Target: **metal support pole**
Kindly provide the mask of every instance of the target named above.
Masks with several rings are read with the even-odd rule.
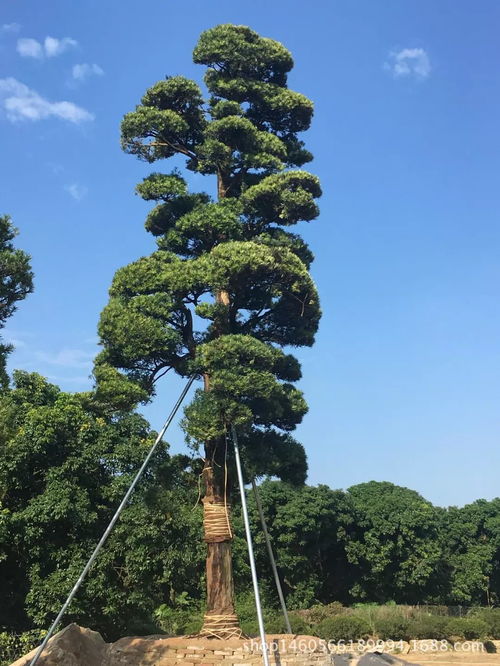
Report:
[[[73,599],[86,576],[93,564],[100,550],[104,544],[133,492],[139,480],[147,466],[163,436],[170,425],[194,380],[194,376],[192,376],[187,383],[150,450],[115,513],[104,533],[83,570],[44,639],[30,663],[30,666],[35,666],[53,633]]]
[[[231,426],[231,432],[234,448],[237,473],[240,490],[243,516],[252,578],[259,629],[261,640],[264,666],[269,666],[269,662],[266,639],[258,582],[250,528],[242,470],[237,435],[234,426]]]
[[[285,601],[273,551],[263,512],[259,491],[254,479],[252,479],[252,487],[265,539],[267,549],[271,565],[282,610],[284,617],[287,633],[292,635],[292,631]]]

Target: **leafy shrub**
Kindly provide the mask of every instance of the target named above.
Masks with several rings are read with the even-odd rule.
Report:
[[[408,640],[409,636],[409,621],[401,616],[393,616],[395,617],[390,617],[378,619],[375,622],[375,632],[378,638],[382,640]]]
[[[333,602],[329,604],[316,604],[306,611],[307,618],[311,624],[317,624],[327,618],[345,614],[351,610],[346,608],[339,602]]]
[[[341,615],[332,617],[326,618],[319,623],[317,627],[317,635],[324,640],[343,641],[366,639],[370,636],[370,626],[366,621],[353,615]]]
[[[422,615],[411,619],[408,624],[408,637],[411,639],[432,639],[441,640],[447,638],[446,626],[449,620],[450,619],[442,616],[428,615]]]
[[[484,637],[488,634],[488,623],[479,618],[469,617],[464,618],[450,618],[446,624],[445,629],[448,639],[455,639],[453,638],[470,640],[477,639]]]
[[[197,608],[183,607],[171,607],[165,604],[158,607],[154,613],[157,624],[162,631],[169,636],[188,635],[198,633],[201,628],[203,620],[202,613]]]
[[[306,635],[311,634],[312,630],[311,624],[307,621],[303,615],[293,611],[289,613],[289,618],[292,631],[295,634],[299,634]]]
[[[500,639],[500,608],[477,608],[470,611],[467,617],[479,619],[485,622],[488,628],[486,634],[494,639]]]
[[[400,607],[390,601],[389,603],[382,605],[371,603],[356,604],[352,612],[356,616],[361,618],[370,625],[371,634],[378,634],[379,627],[383,631],[385,628],[394,630],[407,620]],[[393,639],[392,635],[389,639]]]
[[[375,621],[377,617],[379,609],[378,604],[374,603],[356,603],[353,607],[352,613],[357,617],[365,621],[368,625],[370,629],[370,634],[375,634]]]
[[[45,630],[36,629],[19,634],[15,634],[6,632],[0,632],[0,666],[9,666],[10,664],[39,646],[46,634]]]
[[[259,632],[259,628],[256,613],[255,601],[253,593],[247,592],[236,596],[236,611],[243,633],[249,636],[258,636]],[[273,634],[279,634],[286,633],[286,628],[284,618],[280,608],[264,605],[262,609],[265,628],[266,633]]]
[[[263,609],[263,617],[266,634],[282,634],[286,633],[286,626],[282,613],[274,610],[267,610]],[[254,617],[240,618],[240,626],[244,634],[251,636],[258,636],[259,632],[258,620],[255,616],[255,610],[253,616]]]

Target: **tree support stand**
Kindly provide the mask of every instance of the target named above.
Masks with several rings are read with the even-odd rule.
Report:
[[[263,512],[262,506],[258,489],[254,479],[252,479],[252,487],[265,539],[267,549],[273,573],[278,594],[284,617],[287,633],[292,635],[292,631],[285,601],[273,551]]]
[[[231,434],[234,447],[236,467],[241,497],[242,509],[251,570],[257,615],[261,640],[262,651],[264,666],[269,666],[269,662],[264,624],[256,569],[249,521],[247,508],[245,491],[238,443],[237,434],[234,426],[231,426]]]

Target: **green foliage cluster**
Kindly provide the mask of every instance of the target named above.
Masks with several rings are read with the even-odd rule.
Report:
[[[261,486],[261,494],[266,517],[281,570],[289,603],[296,608],[311,606],[316,601],[327,603],[337,600],[343,603],[364,602],[410,604],[487,605],[500,603],[500,498],[490,501],[480,500],[460,508],[453,507],[446,509],[434,506],[414,491],[385,482],[370,482],[351,487],[345,492],[331,489],[325,486],[296,488],[279,482],[265,481]],[[261,535],[256,534],[258,566],[271,581],[271,575]],[[250,496],[249,501],[253,520],[258,524],[256,509]]]
[[[38,375],[16,371],[14,375],[14,388],[0,397],[0,576],[2,582],[2,603],[0,607],[0,625],[19,631],[35,626],[47,627],[55,616],[118,505],[155,436],[141,416],[131,413],[108,415],[92,394],[66,394]],[[141,632],[155,629],[153,610],[167,599],[173,601],[184,592],[198,593],[202,555],[198,540],[201,513],[192,511],[195,491],[187,458],[177,456],[170,457],[165,446],[158,453],[154,467],[148,471],[109,539],[92,572],[73,604],[67,619],[86,625],[98,626],[105,636],[116,637],[125,632]],[[194,545],[185,548],[190,538]]]
[[[0,216],[0,330],[4,328],[6,321],[16,309],[18,301],[23,300],[33,289],[33,274],[31,268],[29,255],[22,250],[15,248],[12,242],[18,232],[8,215]],[[12,351],[12,345],[3,343],[0,337],[0,388],[5,387],[9,381],[6,371],[6,362],[8,354]]]
[[[328,617],[323,620],[317,625],[316,630],[317,635],[324,640],[341,641],[362,640],[367,639],[370,635],[370,628],[368,623],[362,618],[355,615],[336,615],[338,616]]]
[[[0,666],[8,666],[16,660],[36,648],[42,641],[46,634],[45,630],[36,629],[18,634],[0,631]]]
[[[486,634],[495,638],[500,637],[500,608],[485,608],[477,607],[470,612],[471,617],[484,621],[488,625]]]
[[[448,615],[448,608],[408,606],[399,606],[395,604],[356,604],[352,607],[344,607],[336,605],[318,605],[306,611],[299,611],[303,621],[302,629],[304,633],[320,636],[326,640],[364,640],[369,637],[384,640],[414,640],[429,639],[454,641],[461,640],[474,640],[495,639],[500,636],[500,629],[496,621],[498,609],[489,608],[471,609],[462,617]]]
[[[159,628],[166,634],[171,636],[197,634],[201,628],[203,619],[203,614],[201,604],[191,599],[186,592],[183,592],[176,596],[174,600],[169,603],[162,603],[154,612],[154,618]]]

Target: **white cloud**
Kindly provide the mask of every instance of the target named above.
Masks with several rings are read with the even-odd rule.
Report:
[[[79,81],[83,81],[93,75],[101,76],[105,73],[102,68],[96,64],[81,63],[83,64],[75,64],[72,69],[72,78]]]
[[[17,51],[21,56],[25,57],[29,57],[39,59],[43,58],[43,54],[44,55],[42,46],[37,40],[30,38],[22,38],[17,40]]]
[[[21,27],[20,24],[16,23],[10,23],[8,24],[3,24],[1,27],[1,31],[4,32],[9,32],[14,33],[19,31]]]
[[[88,192],[88,188],[77,183],[73,183],[65,186],[64,189],[77,201],[81,201],[85,197]]]
[[[95,354],[79,349],[64,348],[57,353],[40,352],[42,351],[36,352],[36,355],[39,360],[50,365],[71,368],[91,368],[93,358]]]
[[[69,49],[77,46],[77,41],[71,38],[67,37],[60,39],[55,38],[48,36],[44,39],[44,46],[47,57],[54,57],[59,55],[63,53]]]
[[[430,75],[431,69],[430,60],[426,51],[421,48],[405,48],[398,52],[392,52],[390,55],[390,61],[385,63],[385,68],[391,71],[396,78],[412,76],[421,80],[425,79]]]
[[[46,57],[50,58],[57,56],[78,45],[77,41],[71,38],[67,37],[59,39],[49,36],[47,36],[42,43],[32,38],[20,38],[17,42],[17,50],[20,55],[24,57],[29,57],[39,59]]]
[[[8,119],[13,122],[24,120],[30,120],[35,121],[53,117],[69,121],[76,124],[94,119],[93,114],[71,102],[66,101],[50,102],[24,84],[11,77],[0,79],[0,108],[4,109]]]

